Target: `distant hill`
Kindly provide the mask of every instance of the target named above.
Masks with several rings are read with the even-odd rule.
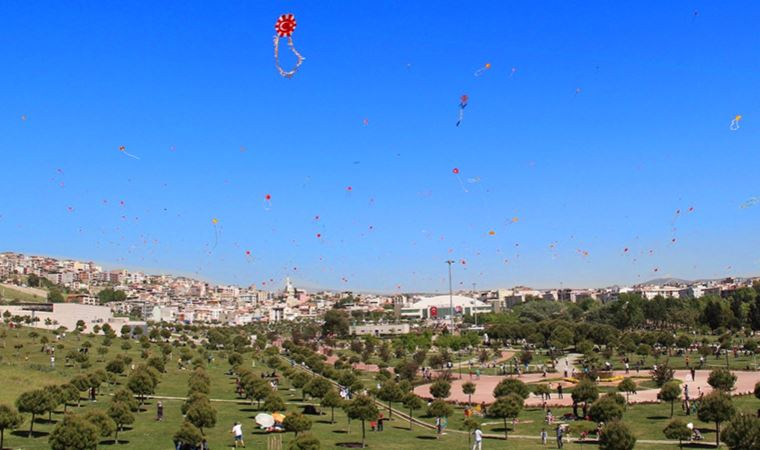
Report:
[[[7,301],[11,301],[16,300],[22,302],[43,302],[47,301],[47,291],[40,289],[17,286],[6,284],[0,284],[0,299]]]

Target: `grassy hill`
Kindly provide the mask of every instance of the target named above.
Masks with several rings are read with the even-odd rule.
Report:
[[[4,284],[0,284],[0,297],[5,302],[15,301],[27,303],[28,302],[43,302],[47,301],[46,295],[38,295],[18,288],[11,285]],[[35,288],[35,292],[41,292],[43,291]]]

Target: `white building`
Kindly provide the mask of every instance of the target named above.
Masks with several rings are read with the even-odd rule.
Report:
[[[424,319],[447,318],[451,316],[450,305],[450,298],[447,294],[433,297],[424,298],[409,306],[401,308],[401,316],[407,318]],[[472,298],[458,295],[454,295],[452,299],[454,311],[454,315],[474,315],[480,313],[488,313],[492,312],[492,307],[488,304]]]
[[[371,335],[378,336],[393,335],[408,334],[411,330],[409,323],[389,324],[373,324],[350,325],[350,335]]]

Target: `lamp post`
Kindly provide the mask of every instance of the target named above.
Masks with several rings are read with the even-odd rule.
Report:
[[[449,313],[450,313],[452,329],[453,329],[454,323],[453,297],[452,278],[452,270],[451,266],[456,261],[450,260],[444,261],[448,264],[449,286],[450,308]]]

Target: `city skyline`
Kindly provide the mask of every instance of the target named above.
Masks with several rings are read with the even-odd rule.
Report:
[[[293,279],[315,288],[364,292],[447,292],[447,259],[456,260],[454,289],[532,286],[537,288],[630,285],[657,278],[712,279],[760,274],[759,206],[741,208],[760,194],[753,171],[760,161],[757,119],[760,107],[752,95],[760,79],[752,18],[760,18],[760,4],[739,0],[729,8],[704,2],[648,8],[600,3],[573,6],[555,2],[541,8],[515,3],[442,4],[439,10],[413,4],[313,4],[296,1],[266,5],[190,3],[159,9],[149,5],[89,5],[80,11],[50,2],[0,5],[2,15],[17,18],[0,31],[6,72],[0,74],[7,96],[0,104],[0,150],[8,167],[0,183],[6,194],[0,204],[0,249],[28,254],[53,255],[196,277],[219,283],[245,285]],[[293,39],[306,60],[293,79],[282,79],[273,65],[272,42],[276,17],[291,11],[299,21]],[[461,95],[469,96],[460,126],[456,126]],[[740,115],[739,129],[730,130],[730,122]]]

